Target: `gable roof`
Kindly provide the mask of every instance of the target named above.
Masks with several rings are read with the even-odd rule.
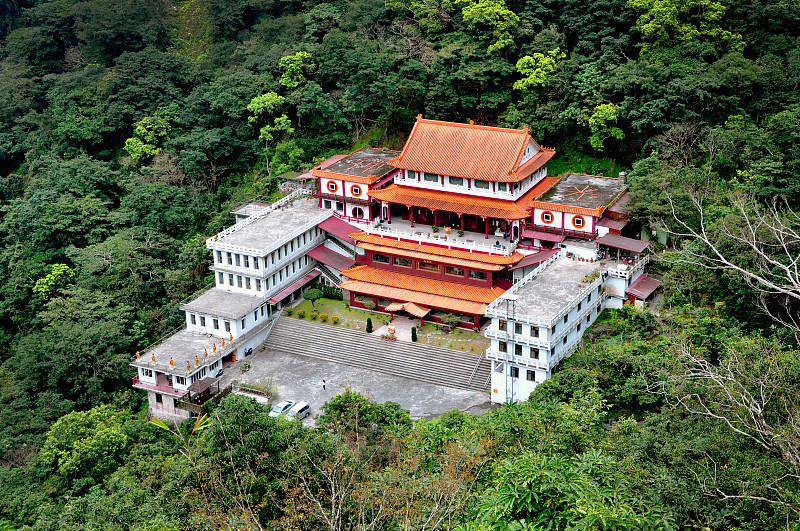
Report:
[[[388,162],[398,168],[450,176],[499,182],[518,182],[543,167],[554,154],[555,150],[541,147],[532,139],[526,127],[520,130],[468,124],[463,124],[423,119],[420,114],[400,155]],[[531,141],[539,148],[539,152],[520,166],[526,148]]]

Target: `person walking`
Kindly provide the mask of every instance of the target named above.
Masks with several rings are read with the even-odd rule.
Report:
[[[322,383],[323,391],[327,390],[326,389],[326,382],[323,378]]]

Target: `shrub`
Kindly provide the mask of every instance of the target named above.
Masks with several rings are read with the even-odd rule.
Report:
[[[306,312],[304,310],[300,310],[297,312],[297,316],[302,319],[305,317]]]
[[[373,329],[373,326],[372,321],[370,317],[368,317],[366,323],[366,332],[368,333],[372,333]]]
[[[411,330],[411,338],[412,342],[417,342],[418,340],[416,329],[416,327],[412,327]]]
[[[441,317],[443,324],[447,326],[451,329],[455,329],[460,321],[460,317],[455,314],[448,314]]]
[[[335,325],[339,325],[338,324],[340,320],[339,316],[335,315],[334,314],[331,318],[331,322]]]
[[[376,307],[376,303],[372,301],[368,301],[364,303],[365,308],[369,309],[370,310],[374,310]]]
[[[286,310],[286,315],[288,316],[292,316],[294,312],[295,311],[291,308],[290,308]]]
[[[318,313],[314,311],[315,312],[311,312],[309,316],[312,320],[316,320],[318,316]]]
[[[461,237],[464,235],[464,231],[459,229],[457,232],[458,236]]]
[[[325,322],[328,320],[329,316],[327,313],[322,313],[319,315],[320,321]]]
[[[345,301],[344,303],[344,307],[349,309],[350,307],[350,303],[349,301]]]

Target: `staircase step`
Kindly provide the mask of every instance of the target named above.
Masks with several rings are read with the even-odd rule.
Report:
[[[286,317],[279,317],[264,345],[265,349],[294,354],[370,370],[432,384],[486,392],[491,364],[481,355],[439,347],[403,342],[390,342],[382,338],[358,331]]]

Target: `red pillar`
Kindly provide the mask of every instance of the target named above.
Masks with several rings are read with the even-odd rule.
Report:
[[[462,214],[460,214],[460,228],[463,232],[464,228],[464,215]]]
[[[434,226],[438,226],[438,212],[435,210],[433,211],[434,215]]]
[[[420,317],[420,328],[422,328],[424,326],[423,321],[423,317]]]
[[[390,225],[391,223],[391,203],[387,203],[387,220]]]
[[[408,207],[410,210],[410,216],[411,226],[413,229],[414,225],[414,216],[413,207]]]
[[[486,218],[485,217],[483,218],[485,225],[485,238],[488,239],[488,222]]]

